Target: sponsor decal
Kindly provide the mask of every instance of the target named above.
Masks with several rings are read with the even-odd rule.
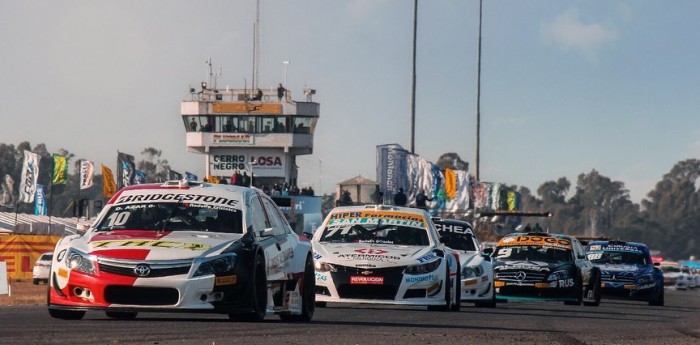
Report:
[[[534,261],[506,261],[501,265],[494,267],[494,270],[508,270],[523,269],[533,271],[549,271],[548,264],[544,262]]]
[[[232,275],[230,276],[226,276],[216,277],[215,281],[215,285],[217,286],[226,285],[233,285],[237,283],[237,277],[236,275]]]
[[[362,248],[360,249],[356,249],[355,252],[363,254],[376,255],[380,255],[384,254],[388,252],[387,250],[380,249],[366,248]]]
[[[511,236],[503,239],[499,242],[498,246],[530,245],[537,246],[545,246],[569,249],[569,250],[573,250],[571,242],[565,239],[546,236]]]
[[[331,214],[328,223],[329,225],[342,224],[353,224],[357,223],[362,224],[378,224],[380,223],[388,225],[400,225],[421,228],[426,228],[426,221],[424,216],[400,212],[386,212],[364,211],[358,211],[356,212],[340,212]]]
[[[435,225],[437,230],[440,232],[449,232],[463,234],[468,234],[474,236],[473,232],[471,228],[462,226],[463,225],[458,225],[444,224],[436,223]]]
[[[432,260],[437,258],[437,256],[436,254],[431,252],[431,253],[428,254],[422,257],[417,259],[419,263],[425,263]]]
[[[313,252],[313,259],[316,260],[323,258],[321,257],[323,256],[315,252]]]
[[[350,279],[350,284],[357,285],[383,285],[384,283],[384,277],[378,276],[351,276]]]
[[[377,266],[373,264],[357,264],[356,267],[361,268],[376,268]]]
[[[437,281],[438,279],[437,275],[431,274],[430,275],[420,276],[410,276],[405,278],[405,282],[407,283],[411,283],[430,282]]]
[[[550,284],[550,287],[555,288],[557,287],[562,288],[569,288],[574,286],[574,281],[573,277],[568,279],[564,279],[552,281]]]
[[[184,242],[161,240],[105,240],[103,241],[94,241],[90,243],[96,248],[124,248],[131,247],[154,248],[180,249],[199,250],[207,250],[212,247],[206,244],[188,242]]]
[[[605,251],[626,252],[642,253],[642,251],[639,247],[628,245],[613,244],[609,244],[609,245],[603,247],[602,250]]]
[[[646,284],[638,286],[637,289],[639,290],[652,288],[656,286],[656,283],[648,283],[650,284]]]
[[[324,282],[328,281],[328,276],[325,274],[316,272],[315,275],[315,277],[316,281],[320,281]]]
[[[591,245],[589,250],[594,251],[601,250],[601,245]]]
[[[119,205],[119,204],[140,203],[150,201],[165,201],[187,203],[194,203],[215,205],[226,206],[230,206],[234,207],[238,205],[238,200],[218,196],[193,194],[185,194],[166,192],[162,193],[121,195],[114,204]]]
[[[402,258],[398,256],[388,255],[381,255],[359,254],[339,254],[338,257],[339,259],[352,260],[363,260],[367,261],[388,262],[397,261]]]

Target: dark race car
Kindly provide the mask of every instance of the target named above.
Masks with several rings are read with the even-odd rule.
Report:
[[[494,282],[497,300],[524,300],[563,301],[567,304],[576,305],[584,304],[590,306],[598,306],[601,298],[600,289],[600,271],[586,257],[584,249],[576,238],[564,235],[544,233],[515,233],[501,238],[493,254]]]
[[[654,306],[664,306],[663,272],[653,263],[647,246],[640,243],[616,241],[595,241],[590,243],[587,249],[588,259],[601,270],[602,290],[605,297],[618,297],[636,300],[645,301]]]

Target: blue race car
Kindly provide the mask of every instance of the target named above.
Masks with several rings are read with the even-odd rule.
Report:
[[[663,272],[657,268],[658,264],[653,264],[647,246],[641,243],[617,241],[594,241],[589,243],[587,250],[587,257],[594,265],[600,268],[602,293],[606,297],[615,297],[635,300],[646,301],[653,306],[664,306]]]

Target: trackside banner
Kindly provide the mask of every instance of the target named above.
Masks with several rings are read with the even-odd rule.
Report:
[[[404,150],[399,144],[390,144],[377,146],[377,173],[380,189],[383,193],[383,204],[393,204],[393,196],[398,192],[399,188],[403,188],[404,192],[408,192],[409,187],[408,174],[408,164],[407,157],[408,151]]]
[[[37,154],[24,150],[24,160],[19,191],[19,202],[29,203],[33,203],[39,174],[39,158]]]
[[[34,235],[9,235],[7,236],[0,236],[0,261],[6,262],[8,276],[13,279],[20,278],[24,278],[31,279],[34,264],[43,253],[53,251],[55,245],[62,236]]]

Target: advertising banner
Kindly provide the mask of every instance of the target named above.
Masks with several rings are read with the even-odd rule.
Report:
[[[403,188],[405,193],[409,189],[408,170],[407,151],[397,144],[390,144],[377,146],[377,174],[380,190],[383,194],[383,204],[393,204],[393,196],[398,192],[399,188]]]
[[[46,199],[46,190],[44,186],[38,183],[36,190],[35,202],[35,206],[34,215],[48,215],[47,209],[48,210]]]
[[[252,149],[248,150],[242,149],[225,149],[212,150],[210,153],[211,173],[212,176],[231,176],[235,171],[252,173],[255,177],[285,177],[285,173],[287,165],[286,155],[282,149]]]
[[[19,191],[19,202],[29,203],[33,203],[39,174],[39,158],[37,154],[24,150],[24,160]]]
[[[91,161],[83,160],[80,163],[80,189],[82,190],[87,189],[93,186],[94,165]]]
[[[14,279],[21,278],[31,279],[34,264],[43,253],[53,251],[55,245],[62,236],[32,235],[8,235],[6,236],[0,236],[0,262],[4,261],[7,265],[7,272],[9,277]]]

